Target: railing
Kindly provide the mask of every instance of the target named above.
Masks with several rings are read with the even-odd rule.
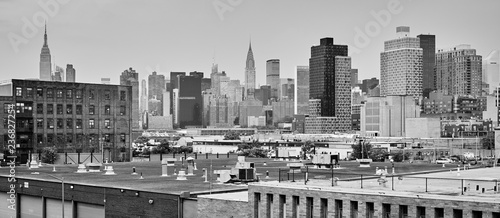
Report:
[[[479,179],[459,178],[460,171],[450,171],[450,177],[432,177],[426,174],[419,175],[391,174],[385,174],[385,176],[373,174],[360,174],[354,173],[338,172],[334,169],[319,169],[306,167],[297,170],[285,169],[279,169],[279,182],[293,182],[299,184],[319,186],[337,186],[349,188],[354,188],[384,190],[404,191],[428,193],[448,195],[467,195],[490,194],[500,194],[499,188],[500,184],[500,179]]]

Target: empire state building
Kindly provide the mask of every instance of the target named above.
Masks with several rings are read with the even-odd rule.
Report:
[[[41,50],[40,59],[40,73],[39,78],[40,80],[51,81],[51,71],[52,73],[51,66],[51,58],[50,51],[48,47],[47,38],[47,34],[46,25],[45,27],[44,42],[43,46]]]

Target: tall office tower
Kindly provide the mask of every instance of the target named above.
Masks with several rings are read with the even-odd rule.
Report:
[[[50,50],[48,46],[47,37],[47,28],[45,24],[45,26],[44,43],[40,53],[39,78],[40,80],[51,81],[52,79],[52,72],[51,57]]]
[[[240,82],[240,80],[230,80],[228,86],[228,91],[227,95],[229,99],[227,100],[230,102],[241,102],[242,100],[242,90]]]
[[[262,85],[264,86],[260,86],[260,88],[255,90],[255,98],[263,103],[263,105],[269,105],[272,103],[270,102],[271,96],[271,86],[269,85]]]
[[[369,93],[370,90],[373,89],[379,85],[379,79],[378,79],[374,77],[370,79],[365,79],[362,81],[361,88],[362,92],[367,93]]]
[[[436,80],[434,68],[435,66],[435,60],[436,50],[435,35],[426,35],[422,34],[417,36],[420,41],[420,46],[423,50],[422,63],[422,83],[423,97],[429,97],[429,93],[436,89]]]
[[[350,82],[351,60],[348,56],[348,45],[335,45],[333,38],[322,38],[319,45],[311,47],[311,57],[309,60],[310,69],[309,74],[310,99],[316,99],[320,101],[320,112],[318,117],[311,117],[306,119],[306,133],[331,133],[339,131],[342,132],[349,131],[351,127],[351,107]]]
[[[223,76],[220,76],[219,81],[219,88],[218,93],[215,93],[219,96],[227,96],[229,91],[229,86],[230,78],[227,76],[226,75],[225,71],[222,72]]]
[[[145,79],[144,78],[141,82],[141,90],[140,97],[141,95],[140,104],[140,112],[143,113],[144,111],[148,111],[148,94],[147,83]]]
[[[467,95],[480,96],[482,89],[482,56],[476,54],[476,50],[472,49],[470,45],[460,45],[448,50],[439,50],[436,55],[436,74],[437,90],[441,91],[446,95]]]
[[[211,74],[211,77],[213,94],[218,96],[228,94],[226,93],[227,89],[227,86],[230,80],[230,78],[226,76],[226,74],[224,70],[223,72],[219,73],[215,73]]]
[[[132,86],[132,129],[139,129],[140,127],[140,121],[141,113],[139,109],[139,84],[138,73],[130,67],[130,68],[121,73],[120,80],[120,85],[127,85]]]
[[[279,99],[287,99],[292,100],[292,103],[295,99],[294,98],[295,92],[294,94],[295,82],[293,78],[280,78],[280,82],[279,95]]]
[[[210,99],[209,120],[210,126],[221,127],[228,127],[232,126],[232,122],[228,119],[228,98],[224,96],[218,96],[220,97],[215,97]]]
[[[351,69],[351,88],[356,87],[354,86],[358,86],[358,69]]]
[[[211,78],[202,78],[201,85],[201,90],[204,91],[211,89]]]
[[[169,91],[164,91],[163,96],[162,103],[163,101],[163,107],[162,105],[163,111],[163,116],[170,116],[169,112],[170,110],[170,95]]]
[[[381,96],[398,95],[422,96],[422,62],[423,50],[420,46],[420,42],[419,38],[409,37],[410,27],[397,27],[397,33],[400,38],[387,41],[384,42],[384,52],[381,52],[381,82]]]
[[[76,70],[74,69],[72,64],[67,64],[66,71],[66,82],[75,82],[76,80]]]
[[[202,127],[202,106],[201,78],[197,76],[182,76],[182,75],[178,77],[179,90],[178,95],[178,123],[180,128],[193,127]]]
[[[279,99],[282,96],[279,96],[280,90],[280,60],[278,59],[271,59],[266,61],[266,84],[271,86],[271,98]]]
[[[149,101],[149,106],[148,106],[149,113],[155,115],[159,116],[163,116],[163,93],[165,90],[165,76],[163,75],[158,75],[157,72],[152,72],[152,74],[148,76],[148,98],[149,100],[153,99],[157,99],[159,101]]]
[[[194,72],[190,72],[189,75],[192,76],[202,78],[204,77],[204,73],[203,72],[199,72],[195,71]]]
[[[62,82],[63,80],[62,75],[64,75],[64,69],[58,66],[55,67],[56,69],[53,75],[52,74],[52,79],[50,80],[55,81]]]
[[[297,82],[295,88],[295,114],[303,115],[308,114],[309,88],[309,66],[297,66],[296,69],[296,80]]]
[[[489,89],[488,93],[493,93],[500,85],[500,51],[498,50],[494,50],[484,59],[483,60],[482,66],[483,74],[483,82],[484,82],[489,85]]]
[[[175,117],[174,110],[174,100],[178,98],[174,98],[174,89],[178,89],[178,76],[184,76],[187,74],[184,72],[170,72],[170,89],[167,91],[170,91],[170,101],[171,99],[170,106],[170,113],[174,115]],[[173,119],[174,121],[175,123],[175,119]]]
[[[250,98],[248,97],[253,98],[256,82],[256,74],[255,63],[251,46],[250,42],[249,49],[247,55],[245,73],[245,82],[244,97],[245,99]]]

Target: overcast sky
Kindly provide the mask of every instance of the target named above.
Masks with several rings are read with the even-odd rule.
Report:
[[[383,42],[396,37],[395,28],[402,25],[411,26],[411,37],[420,34],[435,34],[438,48],[446,48],[461,44],[468,44],[477,49],[477,53],[486,57],[491,50],[500,48],[500,1],[496,0],[445,0],[441,1],[429,0],[369,0],[363,1],[347,0],[141,0],[40,0],[0,0],[0,54],[1,80],[16,78],[39,78],[39,56],[43,41],[43,17],[47,17],[49,46],[53,62],[64,67],[70,62],[77,69],[77,82],[100,82],[100,77],[110,77],[112,83],[118,83],[121,72],[130,67],[138,71],[142,80],[154,70],[169,76],[169,71],[203,71],[208,78],[213,61],[217,62],[220,71],[224,71],[233,79],[239,79],[243,82],[246,56],[250,37],[256,63],[258,84],[265,85],[265,62],[269,59],[281,59],[281,77],[294,77],[295,65],[308,65],[311,45],[319,44],[319,38],[333,37],[336,44],[348,44],[353,68],[359,68],[359,79],[380,77],[380,53],[383,49]],[[57,3],[57,7],[50,5],[48,10],[44,9],[46,3]],[[379,14],[382,18],[378,19],[372,14]],[[364,39],[356,36],[366,35]],[[35,28],[25,28],[31,25]]]

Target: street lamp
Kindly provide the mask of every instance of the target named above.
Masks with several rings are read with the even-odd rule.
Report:
[[[60,177],[60,178],[56,176],[46,173],[43,173],[57,180],[61,181],[62,198],[62,218],[66,217],[64,215],[65,210],[64,212],[64,204],[65,202],[64,197],[65,199],[64,194],[64,177]]]

